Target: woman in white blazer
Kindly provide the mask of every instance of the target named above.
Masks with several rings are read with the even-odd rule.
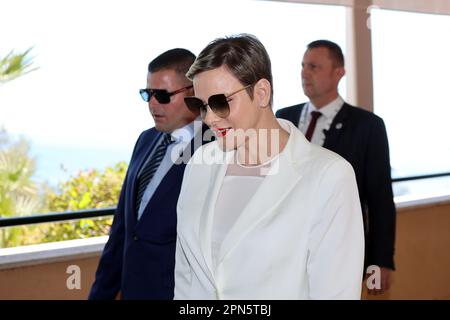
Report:
[[[349,163],[335,153],[309,143],[291,122],[276,119],[272,110],[272,77],[269,57],[261,42],[249,34],[213,40],[200,54],[187,74],[193,81],[196,97],[185,97],[186,106],[200,111],[203,120],[215,134],[217,140],[199,148],[187,165],[178,204],[178,231],[175,274],[175,299],[360,299],[364,253],[363,221],[354,173]]]

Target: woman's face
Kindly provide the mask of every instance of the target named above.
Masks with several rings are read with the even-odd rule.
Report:
[[[206,115],[203,120],[213,131],[219,144],[224,151],[230,151],[244,146],[251,136],[256,135],[256,130],[261,116],[259,107],[256,99],[251,99],[246,90],[242,90],[229,97],[230,112],[226,118],[222,118],[215,114],[208,106]],[[207,103],[209,97],[216,94],[224,94],[227,96],[231,93],[235,92],[244,87],[245,87],[225,66],[219,68],[197,74],[194,78],[193,83],[195,92],[195,96]]]

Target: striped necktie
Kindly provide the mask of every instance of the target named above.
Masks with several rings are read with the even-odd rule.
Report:
[[[136,212],[138,212],[143,195],[148,185],[156,172],[162,161],[164,157],[168,147],[172,143],[171,134],[165,133],[161,142],[155,150],[151,157],[147,162],[141,172],[138,178],[138,189],[136,201]]]

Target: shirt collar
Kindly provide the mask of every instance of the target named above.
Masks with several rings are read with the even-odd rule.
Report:
[[[174,142],[177,143],[181,142],[186,143],[191,141],[196,133],[202,128],[202,123],[200,117],[198,117],[192,122],[191,122],[183,127],[174,130],[171,134],[171,136]]]
[[[329,118],[334,118],[334,117],[343,105],[344,101],[340,95],[338,95],[338,97],[330,103],[319,109],[316,108],[310,100],[309,105],[309,113],[313,111],[320,111],[324,117]]]

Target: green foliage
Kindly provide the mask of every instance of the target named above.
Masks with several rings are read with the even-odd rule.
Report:
[[[113,207],[117,204],[122,184],[127,170],[126,162],[121,162],[112,167],[107,167],[103,171],[95,170],[82,171],[60,184],[57,190],[39,185],[31,179],[35,171],[35,161],[29,155],[29,143],[22,138],[12,143],[5,130],[0,130],[0,217],[7,217],[28,215],[38,212],[60,212]],[[0,229],[0,248],[56,241],[85,238],[96,236],[107,235],[112,222],[112,217],[96,219],[84,219],[66,222],[23,226]],[[39,193],[39,187],[45,191]]]
[[[5,130],[1,128],[0,133],[0,217],[6,217],[31,214],[41,207],[37,191],[36,185],[31,179],[35,169],[35,164],[33,159],[28,155],[29,149],[29,143],[22,138],[17,142],[11,142]],[[33,71],[38,68],[31,68],[33,61],[29,55],[31,48],[20,54],[16,54],[12,51],[4,57],[0,59],[0,85]],[[28,227],[16,227],[14,228],[0,229],[0,248],[12,245],[22,242],[21,239],[25,239],[25,235],[34,228]]]
[[[33,63],[32,60],[33,58],[28,56],[32,48],[30,48],[23,53],[15,54],[12,50],[4,57],[0,59],[0,84],[8,82],[28,73],[29,73],[39,68],[32,68]]]
[[[95,169],[84,172],[80,171],[76,176],[60,184],[58,192],[48,192],[46,196],[47,206],[50,211],[65,211],[82,210],[90,208],[105,208],[117,205],[119,193],[126,173],[127,165],[125,162],[121,162],[112,167],[108,167],[102,172]]]
[[[0,216],[6,217],[14,215],[18,212],[25,214],[30,213],[35,207],[33,204],[38,197],[36,185],[31,178],[35,171],[35,161],[29,155],[29,145],[27,141],[22,138],[12,143],[5,130],[3,128],[0,133]]]
[[[17,141],[12,141],[3,128],[0,132],[0,217],[6,217],[28,215],[35,212],[41,208],[36,184],[31,178],[35,171],[35,161],[29,155],[29,145],[27,141],[22,138]],[[0,247],[8,246],[19,241],[26,231],[26,227],[4,229],[1,233],[0,240]]]
[[[108,167],[102,172],[96,170],[92,170],[85,172],[80,172],[74,177],[60,185],[58,192],[50,191],[46,192],[46,206],[49,211],[56,212],[114,207],[117,203],[121,188],[127,169],[127,163],[121,162],[112,167]],[[101,219],[83,219],[66,223],[49,225],[46,230],[45,235],[41,242],[55,241],[84,238],[96,236],[107,235],[112,222],[112,218],[103,218]]]

